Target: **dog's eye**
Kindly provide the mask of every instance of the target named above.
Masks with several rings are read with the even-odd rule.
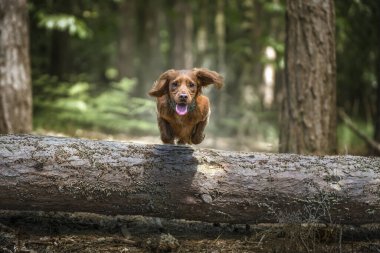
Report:
[[[173,82],[171,85],[173,88],[174,86],[174,88],[178,86],[178,83],[177,82]]]
[[[189,87],[192,88],[196,87],[195,86],[195,84],[193,83],[189,83]]]

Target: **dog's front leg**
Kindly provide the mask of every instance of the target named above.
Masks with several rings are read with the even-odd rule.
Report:
[[[207,125],[208,121],[208,119],[205,120],[200,122],[196,125],[191,138],[191,142],[194,144],[198,144],[202,142],[203,141],[205,137],[204,130]]]
[[[160,132],[162,142],[166,144],[174,144],[174,136],[173,131],[169,123],[164,119],[160,117],[158,117],[158,124]]]

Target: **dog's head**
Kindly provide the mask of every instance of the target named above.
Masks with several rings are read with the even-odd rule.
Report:
[[[202,87],[214,84],[218,89],[222,87],[223,83],[223,77],[216,72],[203,68],[195,68],[191,70],[169,70],[160,75],[160,76],[153,86],[149,93],[149,95],[156,97],[160,97],[167,94],[170,100],[175,106],[176,113],[180,115],[185,115],[189,110],[190,105],[195,102],[196,96],[200,94],[202,90]]]

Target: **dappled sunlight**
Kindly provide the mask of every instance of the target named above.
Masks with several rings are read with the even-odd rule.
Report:
[[[380,252],[380,123],[380,0],[320,0],[316,1],[294,0],[191,0],[93,0],[0,0],[0,253],[69,252],[267,252],[285,253]]]
[[[274,102],[274,98],[275,78],[275,65],[272,63],[267,63],[264,65],[263,78],[263,91],[264,95],[263,102],[264,100],[264,105],[267,109],[271,108]],[[273,47],[268,46],[265,50],[265,55],[266,59],[272,62],[274,62],[276,58],[276,53]]]
[[[146,3],[136,1],[96,2],[89,4],[81,1],[49,4],[31,0],[29,9],[31,66],[32,74],[34,126],[35,132],[54,132],[70,136],[129,140],[134,142],[151,143],[160,143],[156,117],[155,101],[146,95],[160,73],[168,69],[177,68],[205,67],[223,74],[226,82],[220,93],[204,88],[204,92],[210,99],[212,111],[204,142],[199,147],[233,150],[278,152],[281,124],[280,113],[287,95],[283,89],[286,85],[285,70],[285,3],[277,1],[236,1],[211,4],[200,1],[191,3],[176,1],[168,5],[166,0]],[[375,90],[378,85],[373,66],[376,56],[373,45],[375,36],[367,43],[362,42],[363,34],[370,34],[376,15],[371,4],[360,2],[347,3],[336,1],[337,104],[353,117],[355,123],[371,138],[375,133]],[[343,154],[368,154],[368,148],[365,142],[347,129],[342,122],[338,122],[338,153]]]

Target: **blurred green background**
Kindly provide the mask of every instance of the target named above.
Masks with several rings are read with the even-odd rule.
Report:
[[[278,151],[278,102],[281,96],[279,89],[284,81],[285,2],[278,0],[218,0],[212,1],[192,0],[188,1],[172,0],[68,0],[64,1],[42,0],[29,0],[30,41],[34,112],[34,128],[36,133],[69,135],[91,138],[118,139],[160,143],[156,124],[155,101],[146,95],[155,80],[163,71],[172,68],[206,67],[219,72],[225,77],[225,86],[219,93],[212,88],[205,91],[212,101],[212,113],[209,126],[206,130],[206,140],[200,146],[234,150],[267,151]],[[376,91],[378,84],[376,68],[380,47],[378,18],[379,14],[374,7],[376,1],[355,0],[351,1],[337,0],[335,4],[336,12],[337,84],[337,103],[369,137],[373,137],[376,102]],[[367,145],[339,120],[338,129],[339,153],[368,154]]]

